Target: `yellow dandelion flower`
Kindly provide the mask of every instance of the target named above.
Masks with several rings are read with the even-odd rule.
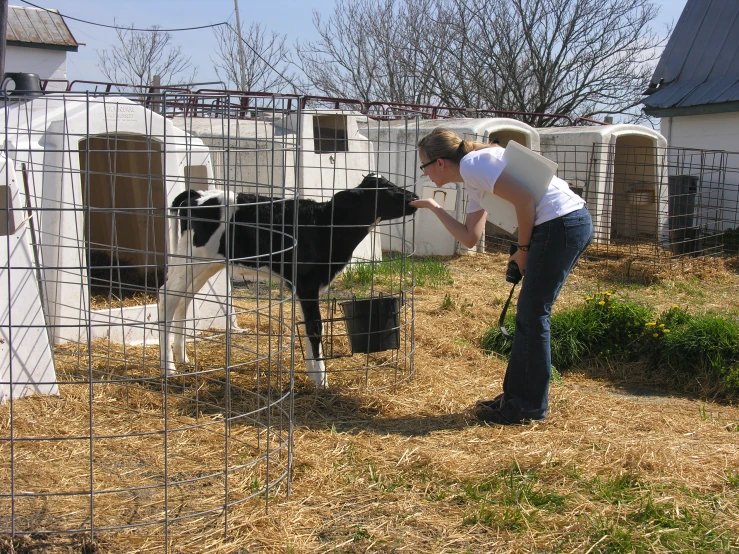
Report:
[[[663,333],[670,333],[670,329],[666,328],[664,330],[663,328]]]
[[[609,296],[613,294],[613,292],[611,291],[606,291],[604,294]]]
[[[659,328],[664,328],[665,326],[665,324],[663,323],[659,325]]]
[[[647,327],[652,327],[656,325],[656,322],[649,322],[644,325]]]
[[[659,337],[659,333],[654,333],[653,336],[654,338],[658,338]]]
[[[673,304],[672,309],[679,309],[679,306],[678,305],[674,305]]]
[[[605,305],[605,301],[602,300],[597,303],[602,306],[603,305]]]

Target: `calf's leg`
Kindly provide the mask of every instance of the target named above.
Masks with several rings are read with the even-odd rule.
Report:
[[[166,282],[160,287],[158,301],[159,335],[160,367],[165,375],[171,375],[176,373],[176,370],[170,347],[170,334],[172,330],[172,321],[179,304],[185,300],[182,294],[175,294],[168,285],[175,271],[172,271]]]
[[[318,299],[312,299],[306,300],[301,298],[300,301],[305,324],[306,340],[305,350],[306,372],[311,380],[320,388],[328,388],[328,383],[324,360],[323,360],[321,340],[322,336],[322,322]]]
[[[210,278],[224,267],[220,264],[175,265],[160,292],[159,305],[160,322],[164,313],[164,324],[160,324],[160,355],[162,367],[168,376],[176,373],[175,363],[188,363],[185,338],[187,309],[196,293],[201,289]],[[169,358],[169,332],[174,333],[173,357]]]

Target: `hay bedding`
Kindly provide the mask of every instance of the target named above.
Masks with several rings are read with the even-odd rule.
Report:
[[[501,360],[484,356],[476,345],[481,334],[497,317],[508,290],[503,278],[505,255],[484,255],[451,260],[455,284],[448,289],[416,289],[416,377],[396,390],[367,389],[361,379],[334,374],[331,392],[314,394],[309,383],[296,372],[294,473],[290,498],[279,485],[266,513],[263,498],[248,499],[252,482],[266,478],[256,467],[229,476],[233,498],[248,500],[230,510],[226,537],[220,512],[174,522],[167,532],[171,552],[471,552],[596,551],[590,528],[600,518],[618,518],[620,503],[600,502],[582,484],[613,475],[633,479],[635,489],[653,489],[656,503],[678,513],[692,510],[713,496],[722,504],[710,526],[725,534],[739,535],[739,494],[727,484],[726,472],[739,467],[739,410],[735,407],[675,396],[634,394],[602,378],[614,376],[604,367],[569,375],[552,389],[548,422],[509,428],[477,426],[466,413],[475,400],[498,394],[505,367]],[[130,381],[102,383],[92,387],[94,443],[94,486],[113,491],[139,483],[143,488],[95,495],[95,525],[150,523],[162,514],[163,500],[160,487],[164,473],[162,438],[161,429],[163,392],[157,386],[158,350],[128,348],[126,353],[94,358],[90,364],[99,377],[130,376]],[[16,441],[15,492],[57,487],[70,491],[88,487],[89,441],[60,439],[88,434],[90,388],[74,383],[79,357],[86,361],[86,351],[59,351],[57,360],[65,369],[69,383],[61,387],[61,398],[30,398],[14,403],[14,431],[17,437],[47,435],[56,439],[28,448]],[[170,514],[185,513],[194,507],[215,509],[222,500],[222,475],[207,476],[225,465],[219,415],[226,393],[218,388],[218,362],[213,362],[209,374],[182,378],[181,392],[167,396],[170,417],[169,478],[194,477],[200,480],[170,488]],[[535,471],[541,490],[553,490],[568,499],[561,508],[524,509],[535,524],[511,525],[506,516],[508,506],[499,499],[482,507],[469,501],[471,483],[482,483],[513,468],[523,476]],[[29,527],[50,521],[85,522],[90,497],[39,499],[16,498],[16,525]],[[94,549],[101,552],[162,552],[165,546],[163,526],[153,525],[127,530],[96,533]],[[242,336],[244,359],[234,400],[245,410],[256,402],[253,392],[286,389],[285,375],[270,380],[254,366],[246,360],[258,347]],[[595,263],[582,262],[566,286],[557,309],[582,301],[582,294],[598,284],[590,275],[603,271]],[[238,445],[232,455],[250,460],[266,443],[250,425],[233,425],[231,435]],[[84,537],[57,536],[19,538],[19,547],[46,546],[44,552],[81,551]],[[713,294],[721,295],[737,285],[736,273],[719,268],[704,275]],[[669,307],[678,293],[668,288],[659,300]],[[1,424],[5,437],[9,433],[8,406],[3,406]],[[722,305],[739,310],[739,299],[727,293]],[[3,465],[0,479],[7,495],[9,484],[8,463]],[[491,521],[475,521],[473,515],[486,509],[493,515]],[[9,461],[8,444],[3,442],[1,458]],[[351,359],[329,361],[332,370]],[[209,344],[198,342],[198,360]],[[9,514],[9,500],[3,499],[2,513]]]
[[[229,504],[248,503],[267,483],[278,489],[286,474],[289,400],[279,400],[284,394],[285,384],[264,377],[270,372],[251,370],[242,381],[249,389],[234,383],[225,390],[223,371],[211,370],[174,380],[164,389],[158,377],[158,348],[125,347],[100,341],[93,344],[91,357],[81,345],[68,345],[58,348],[55,356],[60,383],[60,397],[33,397],[13,402],[13,467],[15,526],[16,531],[87,529],[91,522],[90,489],[94,490],[94,526],[102,531],[96,536],[105,544],[106,528],[133,526],[141,529],[114,534],[120,546],[109,545],[102,551],[132,551],[131,535],[142,539],[141,545],[162,545],[164,513],[173,521],[169,536],[201,535],[204,523],[218,520],[223,511],[227,478]],[[11,467],[7,463],[0,467],[1,494],[10,495]],[[0,499],[0,513],[8,514],[3,529],[9,529],[10,498]],[[10,461],[10,443],[0,444],[0,458]],[[9,431],[8,404],[2,428],[7,438]],[[275,405],[268,410],[264,393],[269,393]],[[51,535],[62,543],[75,538]],[[90,388],[88,374],[96,381]],[[231,421],[225,421],[224,414],[231,414]],[[266,432],[269,419],[272,431]]]

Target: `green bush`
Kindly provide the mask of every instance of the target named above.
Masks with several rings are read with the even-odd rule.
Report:
[[[724,376],[723,381],[728,391],[733,392],[739,392],[739,363],[736,363],[726,371]]]
[[[739,323],[732,319],[712,314],[706,314],[687,318],[680,323],[665,327],[670,332],[659,337],[652,352],[652,364],[657,367],[666,365],[676,372],[692,374],[703,372],[725,376],[731,373],[731,369],[739,360]]]
[[[692,315],[678,306],[673,306],[655,318],[651,308],[633,302],[614,299],[611,290],[586,296],[584,305],[554,314],[551,318],[551,334],[552,364],[563,371],[576,366],[589,357],[596,357],[620,361],[646,360],[652,370],[670,372],[680,377],[675,383],[684,383],[688,380],[703,379],[707,377],[730,394],[739,393],[739,323],[738,319],[716,314]],[[483,350],[509,357],[513,339],[503,335],[497,327],[493,327],[480,339]],[[515,314],[509,313],[506,318],[506,328],[512,336],[515,328]]]
[[[598,325],[594,325],[593,314],[582,310],[568,310],[568,311],[556,314],[550,319],[552,341],[551,339],[552,365],[562,370],[566,370],[576,365],[588,355],[589,347],[587,342],[589,333],[599,332]]]
[[[510,356],[512,344],[512,338],[515,328],[515,309],[507,312],[505,320],[505,327],[510,336],[504,336],[498,325],[489,328],[481,338],[481,346],[483,350],[489,353],[497,353],[507,358]]]
[[[586,305],[582,308],[571,310],[575,312],[583,311],[587,325],[582,332],[582,341],[587,345],[585,355],[595,355],[608,359],[632,361],[639,358],[645,345],[645,326],[653,317],[654,313],[652,309],[630,301],[618,301],[613,298],[611,290],[586,297]],[[552,319],[559,318],[561,314],[555,314]]]
[[[645,334],[645,325],[652,317],[652,310],[634,303],[613,301],[611,290],[586,297],[586,302],[584,306],[554,314],[550,319],[551,335],[552,364],[563,371],[576,365],[588,356],[595,355],[606,358],[623,359],[633,359],[643,342]],[[509,357],[513,340],[503,335],[496,326],[486,332],[480,341],[484,351],[493,352]],[[508,312],[506,319],[506,328],[511,336],[515,329],[515,313]]]
[[[674,304],[672,307],[661,314],[656,322],[660,328],[662,323],[666,328],[673,329],[690,322],[691,317],[686,310]]]

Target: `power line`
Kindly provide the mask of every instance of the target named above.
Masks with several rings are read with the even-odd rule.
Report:
[[[197,30],[212,28],[229,24],[227,22],[223,22],[193,27],[169,29],[160,29],[148,28],[148,29],[110,25],[89,21],[63,14],[55,10],[51,10],[34,4],[26,0],[20,0],[24,3],[36,8],[52,13],[57,14],[66,19],[90,25],[112,29],[126,30],[142,32],[173,32]]]
[[[295,89],[307,94],[298,86],[265,59],[245,40],[241,36],[236,29],[226,21],[218,23],[186,28],[166,29],[156,29],[152,28],[146,29],[103,24],[89,21],[63,14],[57,11],[45,8],[32,3],[27,0],[21,0],[24,4],[52,13],[56,14],[64,18],[86,24],[105,28],[123,30],[142,32],[175,32],[206,29],[222,26],[227,26],[236,36],[238,41],[249,49],[261,60]]]

